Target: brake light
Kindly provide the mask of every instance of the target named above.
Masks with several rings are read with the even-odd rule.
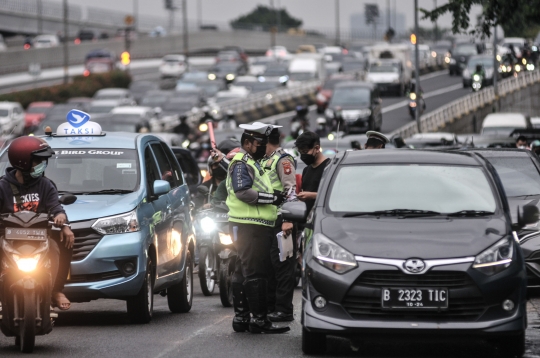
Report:
[[[85,69],[83,73],[83,76],[88,77],[90,75],[90,71],[87,69]]]
[[[343,49],[342,52],[342,54],[348,54],[348,50],[347,49]]]
[[[80,38],[77,38],[74,40],[74,44],[78,45],[78,44],[82,43],[81,42]]]
[[[26,50],[30,49],[31,45],[30,47],[30,44],[24,44],[24,49]]]

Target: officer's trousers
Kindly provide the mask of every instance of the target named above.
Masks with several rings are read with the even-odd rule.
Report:
[[[229,222],[230,234],[238,255],[236,261],[235,272],[232,281],[238,283],[243,283],[244,281],[256,279],[268,279],[268,273],[270,265],[270,252],[271,240],[274,232],[274,228],[260,225]]]
[[[293,253],[293,257],[289,258],[282,262],[279,257],[279,252],[278,241],[276,235],[281,231],[282,221],[280,216],[276,222],[274,229],[274,233],[271,241],[270,256],[271,265],[269,270],[268,289],[268,307],[270,311],[282,312],[286,314],[293,314],[293,302],[294,289],[296,285],[295,275],[296,259],[296,228],[294,228],[291,237],[294,249]]]

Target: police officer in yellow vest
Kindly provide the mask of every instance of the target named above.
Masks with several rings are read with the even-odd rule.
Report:
[[[292,222],[283,222],[278,209],[278,217],[274,230],[274,235],[270,252],[270,260],[272,265],[269,274],[269,283],[268,304],[269,312],[268,317],[270,321],[277,322],[285,322],[294,320],[293,311],[293,302],[294,289],[296,285],[295,275],[296,259],[296,231]],[[280,147],[281,134],[278,129],[282,126],[273,125],[273,129],[269,136],[266,154],[261,163],[270,178],[274,191],[282,193],[286,196],[285,201],[296,201],[296,164],[294,158]],[[279,232],[283,232],[284,237],[288,237],[287,240],[292,240],[294,250],[293,256],[281,261],[278,240],[276,236]]]
[[[274,233],[274,227],[277,216],[277,207],[283,200],[283,196],[279,193],[274,193],[270,179],[263,169],[258,161],[264,157],[269,134],[273,129],[271,125],[259,124],[239,126],[245,130],[241,139],[241,149],[230,162],[226,184],[228,195],[226,203],[229,208],[229,223],[230,233],[238,254],[235,272],[232,279],[233,303],[235,314],[232,325],[234,330],[238,332],[243,332],[248,330],[253,333],[282,333],[288,331],[290,327],[277,327],[270,322],[267,317],[267,289],[268,269],[270,265],[270,248]]]

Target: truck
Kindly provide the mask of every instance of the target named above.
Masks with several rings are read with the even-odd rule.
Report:
[[[293,85],[294,83],[312,80],[325,80],[326,75],[324,55],[320,53],[301,53],[294,56],[290,61],[288,69],[289,71],[289,86]]]
[[[413,72],[412,53],[410,47],[405,44],[379,44],[369,47],[369,62],[368,71],[366,77],[367,81],[376,84],[381,92],[393,92],[400,96],[403,96],[411,81]]]

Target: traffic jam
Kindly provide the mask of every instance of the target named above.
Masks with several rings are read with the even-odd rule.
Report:
[[[400,135],[400,125],[420,124],[424,115],[451,101],[438,98],[447,95],[457,100],[491,91],[500,83],[538,72],[540,37],[480,38],[449,33],[433,37],[411,33],[398,37],[390,27],[382,41],[310,42],[295,46],[275,45],[258,52],[231,43],[208,55],[189,55],[179,49],[155,60],[132,60],[130,52],[117,53],[107,47],[108,38],[83,28],[71,39],[49,34],[24,38],[24,48],[0,51],[27,51],[92,42],[95,46],[85,55],[81,74],[67,86],[85,82],[85,88],[59,90],[45,81],[31,89],[14,89],[0,93],[0,264],[0,356],[34,352],[39,356],[213,356],[258,354],[262,356],[465,357],[538,357],[540,345],[540,113],[495,110],[475,119],[474,127]],[[167,37],[164,27],[146,34],[119,32],[120,41]],[[271,102],[285,96],[283,103]]]

